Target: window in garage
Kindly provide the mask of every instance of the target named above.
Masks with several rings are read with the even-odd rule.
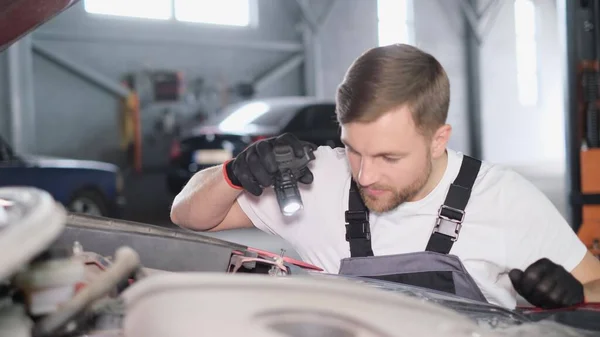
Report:
[[[256,1],[248,0],[175,0],[175,18],[180,21],[225,25],[236,26],[247,26],[254,25],[255,17],[254,13],[256,9]]]
[[[411,44],[414,40],[413,35],[413,11],[412,0],[377,0],[378,14],[378,32],[379,46],[389,45],[396,43],[407,43]]]
[[[150,1],[146,0],[85,0],[84,4],[85,10],[89,13],[153,19],[160,19],[164,20],[173,19],[184,22],[189,22],[235,26],[254,26],[257,21],[257,0],[154,0]]]
[[[117,16],[132,17],[152,19],[160,19],[164,20],[172,18],[172,0],[154,0],[150,1],[146,0],[85,0],[84,5],[86,12],[96,14],[113,15]]]
[[[538,99],[538,72],[536,30],[536,18],[535,5],[532,0],[515,0],[514,7],[516,46],[517,80],[519,101],[524,106],[536,106]]]

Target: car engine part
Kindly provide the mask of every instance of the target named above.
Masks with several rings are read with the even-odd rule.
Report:
[[[100,299],[105,298],[116,289],[123,290],[127,287],[116,288],[132,276],[140,267],[138,254],[129,247],[122,247],[116,251],[115,259],[105,270],[88,284],[82,283],[85,275],[85,263],[73,253],[80,254],[82,247],[76,244],[72,250],[55,243],[65,227],[66,211],[47,192],[32,188],[20,188],[0,188],[0,195],[3,225],[0,229],[0,245],[5,250],[0,259],[0,336],[21,337],[43,337],[68,335],[78,329],[77,320]]]

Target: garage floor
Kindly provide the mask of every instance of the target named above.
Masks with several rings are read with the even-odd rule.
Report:
[[[126,195],[128,203],[124,217],[129,220],[169,227],[175,226],[169,221],[169,210],[173,196],[168,193],[165,184],[165,178],[163,173],[148,172],[140,175],[132,175],[128,177],[126,187]],[[567,210],[564,175],[564,168],[553,164],[540,165],[525,167],[514,167],[517,171],[524,175],[546,194],[564,216],[568,215]],[[207,235],[269,251],[278,252],[282,249],[286,249],[286,255],[297,258],[297,254],[285,241],[255,229],[235,230],[216,233],[204,233]]]

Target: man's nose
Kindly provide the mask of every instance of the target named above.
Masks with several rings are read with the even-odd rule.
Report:
[[[377,182],[378,176],[377,169],[372,159],[363,157],[361,158],[360,169],[358,175],[358,181],[359,185],[364,186],[368,186]]]

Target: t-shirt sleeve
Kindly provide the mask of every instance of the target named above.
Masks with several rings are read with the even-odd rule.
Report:
[[[506,179],[503,183],[500,201],[507,207],[498,208],[504,211],[503,217],[507,230],[505,238],[507,262],[509,269],[516,268],[523,270],[541,258],[547,258],[556,263],[563,266],[566,270],[571,271],[580,263],[588,249],[580,240],[574,231],[550,200],[530,182],[515,172],[509,171]]]
[[[255,227],[267,233],[279,236],[284,238],[294,233],[288,233],[299,226],[289,226],[293,223],[297,223],[302,221],[307,217],[304,212],[291,217],[282,216],[277,200],[276,195],[273,188],[266,188],[260,196],[258,197],[246,192],[241,193],[237,200],[241,208],[253,223]],[[311,161],[308,166],[314,177],[313,184],[306,185],[298,182],[298,187],[303,201],[306,207],[309,202],[317,196],[321,194],[319,190],[327,189],[329,187],[318,181],[326,178],[336,156],[339,156],[339,151],[328,146],[321,146],[314,152],[315,156],[315,160]]]

